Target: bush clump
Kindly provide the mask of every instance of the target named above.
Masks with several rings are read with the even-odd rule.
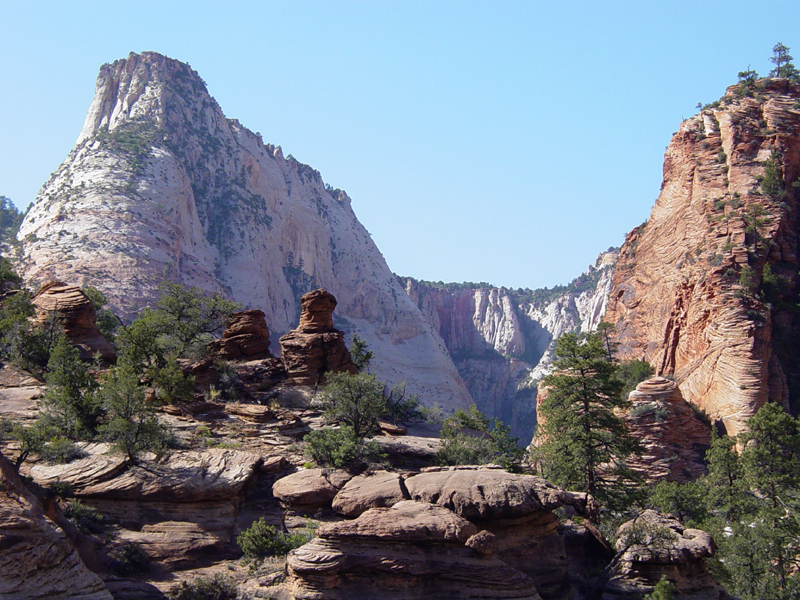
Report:
[[[269,556],[284,556],[290,551],[307,543],[313,536],[313,532],[309,529],[300,533],[286,533],[279,531],[273,526],[268,525],[262,516],[237,537],[237,543],[247,558],[259,559]]]
[[[76,526],[78,530],[85,534],[97,531],[102,520],[100,514],[93,508],[83,504],[78,500],[71,500],[63,512],[64,516]]]
[[[114,570],[119,575],[128,575],[145,571],[149,568],[150,558],[138,543],[130,543],[122,546],[119,550],[117,556],[117,562]]]
[[[190,582],[182,582],[177,586],[172,589],[169,593],[170,600],[236,600],[238,592],[235,582],[231,578],[219,573],[217,573],[212,576],[208,577],[201,576],[194,579]]]
[[[331,468],[344,468],[362,463],[376,462],[381,459],[380,446],[374,441],[366,441],[357,435],[352,427],[344,425],[339,429],[323,429],[311,432],[304,438],[306,454],[318,465]]]
[[[510,468],[517,464],[524,454],[518,443],[518,438],[511,436],[509,427],[496,418],[491,422],[474,404],[466,411],[459,409],[452,416],[445,420],[441,432],[441,446],[436,456],[437,462],[443,465],[459,465],[466,464],[477,465],[495,463]]]

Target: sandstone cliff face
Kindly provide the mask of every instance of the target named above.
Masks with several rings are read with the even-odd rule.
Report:
[[[464,382],[481,411],[511,424],[515,436],[519,435],[525,443],[529,441],[535,420],[536,381],[549,372],[555,341],[566,332],[594,330],[602,319],[610,288],[616,252],[605,252],[600,255],[595,263],[584,276],[563,290],[544,291],[510,290],[505,288],[458,286],[421,282],[408,278],[403,279],[407,292],[442,338]]]
[[[673,375],[684,398],[702,408],[731,434],[740,432],[749,417],[769,399],[788,407],[790,387],[797,396],[798,371],[796,299],[797,253],[797,181],[800,168],[800,86],[778,78],[729,88],[718,107],[706,109],[682,124],[666,151],[662,189],[648,221],[628,235],[615,270],[606,320],[614,324],[622,358],[644,358],[654,365],[659,375]]]
[[[408,387],[429,403],[436,401],[447,407],[465,406],[470,399],[440,339],[396,281],[371,238],[353,214],[348,194],[325,185],[317,171],[283,154],[281,148],[267,144],[235,120],[226,118],[198,75],[187,65],[154,53],[142,53],[101,67],[95,95],[75,148],[42,189],[18,234],[23,244],[22,272],[27,280],[59,279],[76,285],[91,284],[105,292],[117,314],[130,318],[156,298],[156,287],[164,278],[229,296],[251,309],[263,309],[270,330],[280,337],[297,321],[297,301],[302,293],[323,286],[339,299],[339,327],[361,335],[375,352],[374,370],[381,378],[393,381],[408,380]]]

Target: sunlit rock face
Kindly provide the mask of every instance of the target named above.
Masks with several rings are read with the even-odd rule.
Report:
[[[423,282],[408,278],[402,278],[407,292],[442,338],[464,382],[479,408],[490,416],[499,418],[512,426],[513,433],[526,443],[530,440],[535,422],[536,382],[549,373],[556,339],[569,331],[592,331],[601,321],[605,310],[617,253],[611,251],[602,253],[587,272],[565,289],[548,291],[513,290],[482,285],[465,284],[459,285]]]
[[[436,402],[450,408],[468,405],[470,398],[438,334],[400,287],[365,228],[357,220],[346,192],[326,186],[318,172],[271,145],[233,119],[227,119],[201,79],[188,65],[148,51],[101,67],[94,97],[75,148],[42,188],[21,229],[23,275],[33,283],[56,279],[74,285],[91,284],[106,293],[114,310],[127,320],[158,297],[157,285],[165,279],[220,293],[264,314],[275,339],[288,332],[297,322],[300,295],[324,286],[338,298],[337,328],[363,336],[377,357],[371,367],[382,380],[403,381],[428,404]]]
[[[659,375],[672,375],[684,399],[702,408],[731,435],[740,432],[751,415],[769,399],[787,406],[800,390],[796,313],[797,241],[797,181],[800,169],[800,86],[787,80],[758,80],[752,88],[731,86],[716,108],[709,108],[682,123],[666,150],[662,190],[648,221],[631,232],[621,250],[605,319],[615,325],[621,357],[648,359]]]

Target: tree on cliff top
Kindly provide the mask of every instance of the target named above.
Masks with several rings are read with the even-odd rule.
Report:
[[[588,492],[613,511],[625,509],[629,506],[636,478],[626,467],[625,460],[639,449],[639,445],[631,436],[623,418],[615,414],[614,409],[628,407],[629,403],[622,395],[623,383],[617,378],[617,368],[610,358],[601,332],[566,334],[557,340],[553,374],[544,378],[543,383],[549,390],[539,409],[542,419],[537,436],[544,441],[532,452],[543,476],[559,486]]]
[[[792,63],[793,58],[789,53],[789,48],[779,42],[773,48],[773,55],[769,60],[776,66],[770,73],[770,77],[779,78],[787,78],[797,80],[800,78],[800,73]]]

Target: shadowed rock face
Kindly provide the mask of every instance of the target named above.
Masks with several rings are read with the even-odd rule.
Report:
[[[621,358],[646,358],[661,375],[673,375],[684,399],[702,408],[730,434],[742,432],[746,422],[768,399],[788,407],[790,388],[795,398],[800,390],[800,354],[797,350],[798,321],[793,313],[798,267],[798,189],[792,186],[800,174],[800,86],[783,79],[759,80],[749,98],[734,87],[729,88],[720,105],[683,122],[666,150],[662,189],[648,221],[628,234],[616,267],[605,320],[615,325]],[[776,159],[772,190],[761,185],[770,157]]]
[[[301,300],[301,314],[299,327],[280,338],[283,362],[289,377],[288,382],[298,385],[315,385],[324,383],[325,372],[346,372],[354,374],[359,372],[352,361],[349,351],[344,342],[344,333],[334,328],[332,313],[337,303],[336,298],[326,290],[320,289],[304,295]]]
[[[86,568],[75,549],[62,530],[46,517],[39,502],[24,486],[8,460],[0,453],[0,550],[0,598],[36,600],[113,600],[102,580]]]
[[[98,352],[104,361],[112,361],[116,359],[116,352],[112,345],[102,336],[96,325],[96,312],[90,300],[78,287],[69,285],[58,281],[51,281],[42,285],[32,301],[37,310],[37,318],[41,321],[45,321],[53,311],[57,313],[59,321],[72,344],[77,347],[83,360],[92,360]]]
[[[665,378],[657,377],[640,383],[630,395],[632,406],[625,416],[630,432],[645,447],[641,457],[630,458],[628,465],[646,479],[652,481],[668,480],[682,483],[695,480],[706,473],[704,458],[711,441],[711,427],[699,419],[695,412],[683,398],[677,384]]]

